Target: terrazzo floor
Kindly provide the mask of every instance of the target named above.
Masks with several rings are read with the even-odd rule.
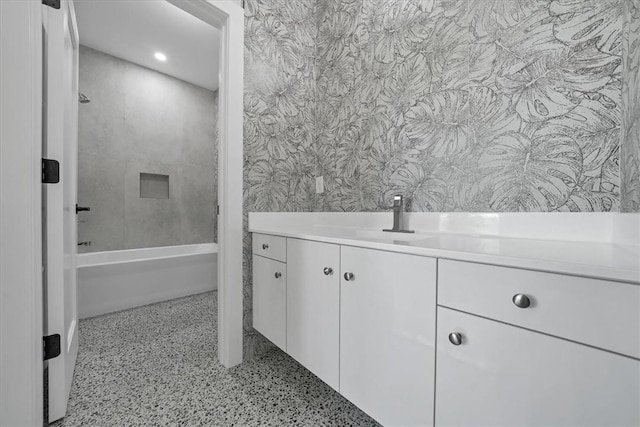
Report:
[[[280,350],[274,349],[261,357],[227,370],[217,362],[217,292],[211,292],[80,321],[80,348],[66,417],[52,425],[60,426],[374,426],[378,424]]]

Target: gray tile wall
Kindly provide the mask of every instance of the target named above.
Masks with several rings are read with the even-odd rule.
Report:
[[[215,240],[217,192],[217,91],[213,92],[81,45],[80,60],[79,90],[91,99],[91,103],[79,105],[79,139],[78,202],[81,206],[90,206],[92,211],[79,213],[78,241],[92,241],[91,247],[81,246],[78,251],[87,252],[210,242]],[[140,199],[139,173],[169,174],[170,199]]]
[[[624,15],[625,7],[638,24],[638,0],[301,0],[248,0],[245,9],[245,211],[377,211],[388,205],[394,192],[408,196],[413,211],[637,211],[640,204],[640,139],[638,135],[637,30]],[[245,356],[250,357],[269,345],[251,328],[251,238],[246,232],[244,256]],[[326,194],[315,195],[314,178],[324,175]],[[625,103],[621,91],[625,80],[629,86]],[[626,46],[622,36],[629,33]]]

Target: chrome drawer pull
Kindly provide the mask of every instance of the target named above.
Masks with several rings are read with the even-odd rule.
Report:
[[[283,275],[279,272],[276,272],[275,274],[275,278],[278,279]]]
[[[349,272],[345,272],[347,273],[344,273],[344,278],[346,281],[350,281],[354,280],[354,274]]]
[[[515,305],[520,308],[526,308],[530,307],[531,303],[530,299],[527,295],[523,294],[517,294],[513,296],[512,300]]]
[[[451,332],[448,337],[452,345],[458,346],[462,344],[463,337],[461,333],[455,332]]]
[[[325,267],[323,271],[325,275],[332,275],[333,273],[333,269],[329,267]]]
[[[266,244],[262,244],[262,248],[263,250],[267,250],[269,247],[269,245],[265,243]]]

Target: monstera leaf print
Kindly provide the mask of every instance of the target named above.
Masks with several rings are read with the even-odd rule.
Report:
[[[430,96],[410,109],[405,115],[406,129],[408,138],[415,141],[418,148],[427,148],[433,156],[440,157],[462,153],[470,144],[472,136],[467,126],[467,121],[469,113],[469,95],[466,91],[452,90],[437,93]]]
[[[404,56],[426,40],[430,32],[429,26],[426,25],[429,15],[419,8],[415,2],[403,1],[389,1],[382,4],[380,9],[374,11],[374,18],[370,32],[377,35],[374,49],[375,59],[382,63],[391,63],[396,59],[396,55]]]
[[[350,49],[349,42],[350,42],[356,27],[356,21],[354,17],[351,13],[344,11],[339,11],[326,16],[325,19],[320,25],[320,30],[318,34],[319,56],[327,61],[333,61],[341,58],[345,55],[349,53]]]
[[[394,171],[390,176],[389,189],[385,194],[386,203],[390,206],[393,195],[398,194],[403,194],[410,204],[410,210],[419,212],[421,211],[434,212],[441,211],[444,206],[447,194],[446,193],[447,188],[445,182],[432,176],[429,172],[424,164],[414,163],[406,163]]]
[[[289,184],[287,172],[278,161],[258,161],[250,170],[248,179],[250,192],[254,193],[255,201],[255,208],[259,211],[280,211],[286,206]]]
[[[494,137],[502,133],[519,129],[520,120],[511,112],[507,99],[488,88],[477,87],[467,91],[457,90],[443,91],[427,97],[409,110],[405,115],[407,137],[414,143],[417,148],[426,148],[431,155],[438,157],[443,157],[462,154],[467,151],[470,146],[477,143],[483,144]]]
[[[553,18],[549,17],[548,10],[542,8],[532,12],[529,16],[513,27],[503,31],[483,43],[493,43],[497,48],[497,56],[493,78],[500,75],[510,74],[519,71],[525,66],[547,55],[552,54],[567,47],[553,36]]]
[[[383,106],[378,106],[372,105],[367,108],[363,107],[359,119],[364,147],[366,149],[370,149],[374,147],[378,148],[384,144],[384,138],[393,124],[391,122],[386,114],[386,108]]]
[[[548,121],[538,130],[538,135],[550,135],[548,136],[559,135],[573,138],[581,148],[583,159],[583,176],[600,176],[603,165],[618,148],[620,143],[620,108],[607,108],[601,102],[585,99],[574,109],[566,115]]]
[[[416,103],[416,100],[424,96],[429,92],[430,82],[429,76],[423,73],[427,66],[426,59],[422,56],[416,55],[398,64],[395,69],[388,84],[382,92],[378,101],[378,105],[383,106],[390,120],[394,125],[399,126],[403,124],[403,115],[410,107]]]
[[[368,211],[374,211],[380,209],[380,202],[383,192],[380,178],[373,167],[363,167],[362,171],[351,176],[343,178],[343,184],[339,190],[342,210],[349,212]]]
[[[345,177],[349,177],[355,174],[359,167],[365,155],[364,144],[360,129],[357,125],[353,124],[353,126],[349,127],[343,135],[343,136],[337,144],[337,158],[336,169],[338,174]]]
[[[433,81],[432,86],[432,91],[450,89],[458,89],[463,88],[468,80],[470,62],[469,60],[471,45],[474,39],[470,31],[465,28],[461,28],[452,21],[448,20],[438,20],[434,25],[430,36],[418,52],[426,58],[428,65],[428,73]]]
[[[554,26],[555,37],[569,45],[573,45],[593,40],[601,52],[618,54],[622,40],[622,21],[624,0],[554,0],[549,7],[550,13],[558,18]]]
[[[504,93],[512,97],[516,105],[516,110],[526,122],[537,122],[560,116],[569,112],[576,106],[577,102],[573,96],[574,92],[582,93],[595,92],[605,86],[611,79],[611,73],[619,64],[619,58],[601,53],[591,46],[581,46],[571,49],[563,49],[547,55],[526,65],[521,69],[512,73],[499,76],[496,80],[499,89]]]
[[[254,80],[251,85],[256,94],[264,101],[270,110],[276,111],[284,116],[293,116],[297,115],[301,105],[305,103],[310,91],[305,82],[298,79],[293,75],[286,74],[272,70],[267,71],[262,78]]]
[[[510,99],[486,87],[473,87],[468,90],[469,96],[469,109],[468,124],[472,131],[474,143],[483,146],[490,142],[497,136],[508,132],[520,130],[521,122],[519,117],[513,110]]]
[[[471,27],[478,38],[482,38],[492,35],[502,30],[512,27],[530,15],[532,11],[539,7],[539,0],[489,0],[475,1],[443,0],[444,15],[449,18],[453,18],[457,24],[463,27]]]
[[[602,167],[602,172],[595,180],[597,185],[593,187],[593,191],[601,191],[610,194],[619,195],[621,181],[620,170],[621,172],[620,163],[620,150],[619,148],[611,154]]]
[[[312,211],[318,202],[318,196],[315,192],[315,178],[309,174],[304,176],[299,180],[292,183],[292,192],[294,199],[294,206],[292,207],[292,211],[304,212],[308,211]]]
[[[564,205],[558,209],[558,211],[571,212],[610,212],[614,207],[615,200],[612,194],[604,192],[585,191],[579,190],[581,191],[575,191]]]
[[[566,204],[559,209],[560,211],[583,212],[605,212],[619,209],[620,177],[619,150],[616,150],[602,167],[600,175],[595,177],[586,177],[572,193]]]
[[[270,0],[269,3],[272,13],[279,17],[283,24],[292,29],[292,32],[295,36],[297,52],[302,53],[308,48],[315,49],[315,44],[317,33],[315,10],[315,5],[308,2],[292,2],[289,0]]]
[[[249,21],[248,25],[250,28],[247,32],[250,36],[249,40],[245,41],[245,45],[256,55],[265,59],[265,61],[272,64],[276,64],[279,69],[288,74],[295,74],[296,70],[299,69],[302,63],[302,58],[296,52],[291,31],[292,29],[283,24],[278,16],[268,15],[259,23],[255,21]]]
[[[323,61],[322,65],[318,67],[319,76],[317,80],[317,84],[318,90],[329,96],[345,96],[353,88],[355,77],[355,58],[349,54],[339,60],[327,61]]]
[[[547,136],[537,137],[532,140],[520,133],[510,133],[497,138],[492,146],[488,147],[479,158],[479,166],[486,174],[486,183],[492,190],[490,201],[491,208],[496,211],[551,211],[565,204],[579,180],[582,162],[580,149],[572,139],[561,135],[551,138]]]

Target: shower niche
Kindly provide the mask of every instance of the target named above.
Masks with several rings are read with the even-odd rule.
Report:
[[[157,199],[169,199],[169,175],[146,173],[140,173],[140,198]]]

